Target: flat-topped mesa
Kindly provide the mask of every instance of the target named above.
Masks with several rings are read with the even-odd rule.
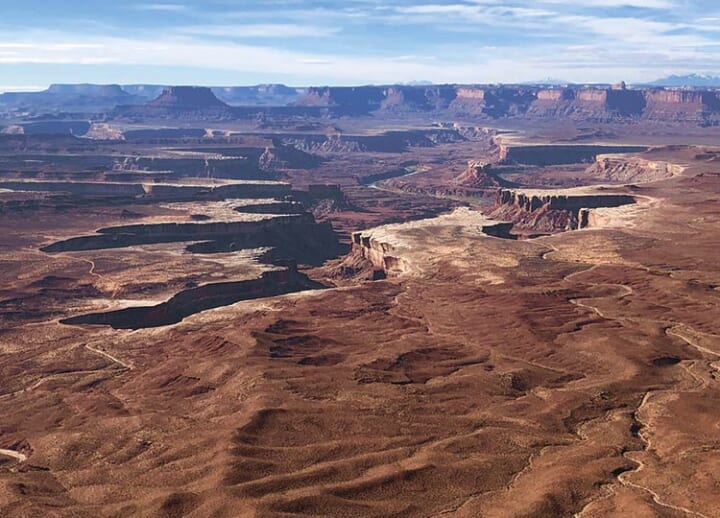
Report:
[[[458,114],[486,115],[494,118],[523,116],[536,98],[536,92],[533,88],[500,86],[490,87],[458,87],[456,91],[456,98],[449,104],[449,109]]]
[[[567,88],[557,88],[553,89],[545,89],[538,91],[537,96],[537,101],[569,101],[575,99],[575,93],[571,89]]]
[[[684,170],[683,166],[663,161],[655,161],[639,157],[618,155],[598,155],[595,162],[585,171],[588,175],[605,180],[616,182],[624,182],[643,183],[655,181],[681,175]]]
[[[381,106],[381,111],[433,111],[446,109],[457,95],[454,87],[450,86],[439,85],[422,88],[407,86],[392,86],[385,89],[383,93],[384,97]]]
[[[336,108],[336,111],[343,114],[361,114],[370,112],[379,109],[385,97],[384,88],[375,86],[363,86],[361,87],[315,87],[309,88],[305,96],[298,100],[297,104],[301,106],[315,106]]]
[[[622,86],[610,88],[584,88],[576,90],[568,88],[547,89],[539,90],[536,94],[536,98],[529,107],[527,115],[533,117],[565,117],[598,120],[610,120],[618,118],[641,117],[646,106],[646,101],[642,90],[629,90]]]
[[[290,87],[280,84],[261,84],[263,85],[246,86],[216,87],[212,88],[213,93],[222,101],[230,105],[237,106],[257,105],[260,106],[284,106],[296,101],[302,93],[300,89]]]
[[[634,196],[623,194],[611,194],[584,192],[574,192],[567,190],[560,192],[534,190],[522,191],[507,189],[500,189],[497,194],[495,210],[489,215],[495,219],[500,219],[513,222],[518,229],[547,233],[560,231],[581,229],[590,226],[590,210],[598,208],[612,208],[635,203]]]
[[[181,86],[175,86],[165,89],[159,97],[146,103],[146,107],[193,111],[197,110],[220,109],[228,108],[228,105],[219,100],[215,95],[210,88],[203,87]]]
[[[719,117],[720,107],[720,98],[717,92],[703,91],[668,90],[652,90],[646,92],[647,106],[645,117],[651,120],[670,120],[678,122],[692,122],[703,121],[708,122]]]

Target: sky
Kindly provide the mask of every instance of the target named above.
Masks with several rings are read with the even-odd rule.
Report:
[[[720,73],[720,0],[205,0],[0,0],[0,91],[41,89],[52,83],[79,83],[241,85],[278,82],[296,86],[381,84],[426,81],[436,83],[511,83],[551,78],[580,83],[652,80],[675,73]]]

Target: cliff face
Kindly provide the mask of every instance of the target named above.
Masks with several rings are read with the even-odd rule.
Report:
[[[284,106],[293,102],[297,101],[301,94],[298,89],[285,86],[281,84],[265,84],[265,85],[230,87],[218,87],[212,88],[212,91],[218,99],[230,105],[239,106]]]
[[[182,291],[165,302],[154,306],[135,307],[103,313],[88,314],[63,320],[60,322],[70,325],[108,325],[116,329],[138,329],[165,326],[180,322],[186,317],[202,311],[227,305],[242,301],[269,297],[307,290],[321,289],[325,287],[292,268],[262,273],[261,278],[242,281],[210,284]]]
[[[591,209],[618,207],[634,203],[634,199],[631,195],[617,194],[581,194],[553,193],[549,191],[530,191],[524,192],[507,189],[500,189],[497,194],[495,210],[490,215],[495,219],[512,221],[516,228],[535,232],[546,233],[584,228],[588,227],[591,221]]]
[[[701,91],[663,90],[647,91],[647,109],[645,115],[647,119],[662,121],[670,120],[686,122],[695,122],[702,121],[708,123],[717,121],[720,116],[720,99],[717,92]]]
[[[536,90],[522,87],[459,87],[456,91],[456,98],[450,103],[449,108],[452,112],[462,115],[483,115],[495,118],[518,116],[525,113],[536,96]]]
[[[353,246],[352,251],[371,263],[373,267],[377,270],[383,271],[386,276],[397,276],[410,270],[409,264],[395,253],[395,249],[391,244],[382,241],[370,235],[366,235],[361,232],[355,232],[352,236]]]
[[[297,105],[308,106],[333,107],[340,113],[349,115],[368,113],[379,109],[386,95],[383,87],[369,86],[363,87],[313,87],[308,89],[307,94],[297,101]]]
[[[518,86],[467,85],[463,86],[406,86],[339,88],[312,88],[298,101],[299,105],[332,107],[341,113],[353,114],[369,113],[378,111],[419,112],[448,111],[453,115],[478,116],[492,118],[519,117],[607,121],[635,119],[643,119],[676,122],[712,123],[720,118],[720,101],[716,91],[688,91],[653,89],[628,89],[621,84],[611,88],[545,88]]]
[[[448,86],[437,86],[424,88],[420,88],[408,86],[394,86],[386,89],[383,93],[384,98],[381,103],[380,108],[383,111],[434,111],[446,109],[456,96],[455,88]]]
[[[647,103],[643,92],[638,90],[588,88],[577,90],[565,88],[539,90],[535,99],[527,110],[527,115],[533,117],[563,117],[602,121],[622,118],[642,116]]]

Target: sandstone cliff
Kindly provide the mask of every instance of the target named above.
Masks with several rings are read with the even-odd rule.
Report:
[[[634,199],[631,195],[619,194],[588,193],[565,190],[561,192],[528,190],[524,191],[501,189],[497,193],[495,210],[489,215],[494,219],[511,221],[515,224],[515,228],[540,233],[549,233],[567,230],[573,230],[589,227],[591,209],[618,207],[634,203]]]
[[[689,91],[651,88],[629,89],[622,83],[612,87],[550,88],[521,86],[461,85],[401,86],[377,87],[373,86],[349,88],[339,87],[312,88],[298,101],[297,105],[332,108],[336,114],[367,114],[384,111],[405,112],[446,112],[452,115],[491,118],[563,118],[604,122],[640,119],[676,123],[717,124],[720,119],[720,100],[716,91],[708,90]]]
[[[395,276],[409,271],[410,267],[406,260],[398,256],[393,245],[387,242],[370,235],[363,234],[362,232],[356,232],[352,234],[353,248],[353,253],[358,255],[369,261],[376,270],[382,271],[389,276]]]

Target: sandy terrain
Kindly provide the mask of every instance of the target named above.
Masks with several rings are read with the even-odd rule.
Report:
[[[373,173],[396,168],[413,156],[427,168],[385,191],[357,185],[346,168],[338,182],[346,186],[347,205],[322,209],[349,242],[355,230],[374,244],[373,267],[387,267],[387,278],[371,282],[336,272],[351,261],[364,265],[361,247],[308,273],[328,288],[238,302],[193,314],[175,325],[133,330],[60,324],[63,318],[97,311],[160,302],[193,284],[255,278],[272,265],[258,263],[259,249],[193,254],[180,242],[52,254],[38,251],[48,243],[124,223],[118,205],[94,203],[59,212],[53,200],[31,212],[6,212],[1,215],[3,288],[0,305],[0,516],[45,516],[259,516],[446,516],[489,517],[720,516],[720,435],[715,414],[720,393],[719,222],[720,177],[715,160],[696,149],[655,150],[651,158],[683,164],[684,174],[631,187],[612,186],[637,197],[635,205],[598,209],[588,228],[531,239],[500,239],[483,233],[483,226],[496,223],[479,211],[487,199],[456,209],[458,196],[429,190],[462,171],[473,149],[466,143],[392,155],[327,156],[319,169],[283,172],[301,187],[314,175],[327,179],[334,168],[368,162]],[[194,201],[121,207],[143,214],[130,222],[186,220],[201,207],[210,218],[234,217],[235,203]],[[484,143],[479,157],[490,158],[493,150]],[[598,192],[596,186],[568,193]]]

